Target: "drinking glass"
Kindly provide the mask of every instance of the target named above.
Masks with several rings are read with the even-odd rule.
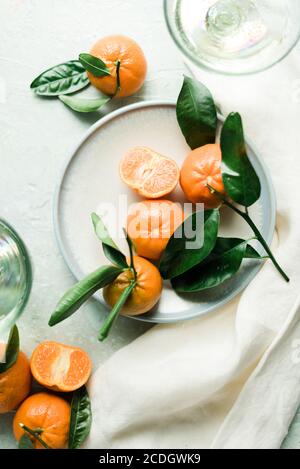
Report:
[[[0,341],[15,322],[22,312],[28,299],[31,288],[32,280],[32,274],[30,260],[25,245],[15,231],[4,221],[0,219]]]
[[[166,21],[170,32],[174,40],[184,55],[197,65],[218,72],[231,75],[248,74],[264,70],[270,67],[284,58],[296,44],[300,35],[300,0],[164,0],[164,8]]]

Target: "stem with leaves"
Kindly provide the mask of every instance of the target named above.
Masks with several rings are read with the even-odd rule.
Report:
[[[46,449],[51,449],[42,439],[40,436],[42,434],[43,430],[39,429],[33,430],[25,425],[21,423],[19,424],[22,429],[32,436]]]
[[[99,341],[104,341],[107,337],[110,331],[110,330],[119,314],[122,308],[132,291],[136,285],[136,280],[132,280],[130,283],[120,296],[117,302],[111,311],[101,328],[98,337]]]
[[[217,195],[221,199],[223,203],[244,219],[248,224],[254,233],[257,239],[263,247],[267,253],[269,257],[278,271],[285,280],[287,282],[291,281],[278,263],[271,251],[267,243],[261,234],[259,230],[249,215],[247,208],[244,212],[242,211],[234,205],[222,194],[216,190],[211,186],[208,183],[207,186],[211,192]]]

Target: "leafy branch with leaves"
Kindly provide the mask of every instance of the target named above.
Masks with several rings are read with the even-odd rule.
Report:
[[[209,190],[220,198],[220,205],[224,204],[240,216],[250,227],[254,234],[253,238],[246,240],[235,238],[221,238],[217,236],[220,217],[219,210],[204,210],[204,239],[202,247],[197,250],[190,250],[184,247],[189,240],[184,236],[186,224],[192,224],[196,217],[196,212],[187,218],[177,230],[184,234],[180,239],[175,232],[169,241],[160,262],[160,271],[164,279],[170,279],[174,289],[179,292],[192,292],[205,290],[219,285],[229,279],[236,274],[244,258],[261,259],[270,259],[284,280],[288,282],[289,278],[275,258],[270,248],[250,216],[248,208],[259,200],[261,193],[261,186],[259,178],[247,154],[241,116],[237,113],[231,113],[226,119],[221,131],[222,177],[226,195],[221,194],[208,184]],[[211,93],[203,84],[186,76],[177,103],[176,110],[178,123],[187,142],[192,149],[215,141],[217,126],[217,110]],[[257,239],[268,255],[262,256],[249,244],[253,239]]]
[[[114,94],[110,96],[104,94],[98,98],[81,98],[73,94],[89,86],[90,82],[86,71],[97,77],[111,76],[111,72],[104,62],[99,58],[87,53],[81,53],[78,60],[72,60],[65,63],[59,64],[45,71],[33,80],[30,87],[37,95],[47,97],[57,97],[66,105],[76,112],[85,113],[98,111],[106,104],[114,98],[120,89],[121,85],[120,80],[120,60],[116,61],[115,65],[116,69],[116,89]]]
[[[223,203],[241,217],[250,227],[254,235],[246,240],[235,237],[226,238],[219,236],[221,214],[219,208],[192,213],[172,235],[160,260],[159,268],[162,278],[170,280],[175,291],[188,293],[203,291],[220,285],[231,278],[239,271],[244,259],[251,259],[259,261],[269,258],[284,280],[288,282],[289,278],[275,258],[270,248],[247,210],[260,199],[261,191],[261,182],[247,154],[241,116],[237,113],[231,113],[227,117],[221,130],[220,144],[222,155],[221,173],[226,195],[219,193],[209,182],[206,187],[220,199],[220,207]],[[79,309],[81,305],[97,291],[111,283],[124,271],[131,270],[133,279],[124,290],[102,325],[98,340],[103,341],[109,333],[115,321],[136,285],[137,280],[133,260],[133,243],[125,232],[130,254],[129,262],[112,239],[101,219],[96,214],[92,214],[92,220],[95,232],[102,244],[104,254],[112,264],[101,267],[80,281],[67,291],[58,304],[49,321],[49,325],[53,326],[66,319]],[[185,139],[192,149],[216,141],[218,119],[216,107],[211,93],[203,84],[186,76],[178,99],[176,109],[177,120]],[[105,73],[103,66],[85,53],[81,58],[87,68],[97,73]],[[203,239],[201,245],[193,249],[189,249],[189,243],[197,241],[199,222],[202,216]],[[254,240],[258,241],[266,254],[258,253],[250,243]],[[185,233],[193,233],[193,237],[188,237]],[[119,85],[117,80],[116,93]]]
[[[128,264],[125,256],[119,249],[111,237],[106,227],[101,219],[96,213],[92,213],[91,217],[96,235],[102,244],[103,251],[108,260],[114,265],[103,266],[87,276],[72,287],[65,293],[59,302],[51,316],[48,325],[53,326],[63,321],[72,315],[90,298],[98,291],[114,281],[123,271],[130,270],[133,274],[133,279],[124,290],[118,301],[112,309],[103,324],[99,332],[99,340],[102,341],[106,339],[115,321],[119,315],[123,306],[136,284],[137,280],[137,276],[133,261],[133,243],[125,230],[125,234],[129,250],[130,263]]]

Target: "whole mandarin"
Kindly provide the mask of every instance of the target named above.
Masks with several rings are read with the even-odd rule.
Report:
[[[155,306],[159,299],[162,291],[162,278],[157,268],[147,260],[138,256],[134,256],[134,266],[137,274],[136,279],[137,283],[124,305],[121,311],[122,314],[133,315],[131,316],[142,314],[147,312]],[[124,290],[127,288],[134,279],[134,273],[129,269],[123,272],[110,284],[103,289],[103,296],[107,304],[112,307],[116,304]]]
[[[219,144],[208,144],[191,151],[186,158],[182,166],[180,174],[180,184],[188,200],[194,203],[203,203],[208,209],[216,208],[221,205],[220,199],[217,195],[212,193],[207,184],[212,187],[221,194],[225,194],[221,171],[221,150]]]
[[[126,36],[120,35],[112,35],[103,38],[97,41],[90,50],[90,54],[102,60],[106,65],[110,72],[110,76],[97,77],[90,72],[86,72],[92,85],[105,94],[109,95],[113,95],[120,98],[129,96],[137,92],[144,83],[147,71],[147,63],[143,52],[139,45],[132,39]],[[116,95],[115,94],[117,86],[117,69],[116,64],[120,60],[120,68],[119,72],[120,80],[120,88]]]
[[[130,237],[133,241],[138,255],[153,260],[159,260],[167,244],[169,239],[177,228],[184,220],[184,214],[180,205],[169,200],[162,199],[158,200],[147,200],[131,205],[127,219],[127,230]]]

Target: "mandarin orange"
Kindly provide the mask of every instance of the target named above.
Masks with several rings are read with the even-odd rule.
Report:
[[[68,440],[71,408],[69,404],[62,398],[45,392],[41,392],[30,396],[24,401],[17,411],[13,423],[13,429],[16,440],[19,441],[25,431],[19,424],[23,424],[32,430],[37,432],[42,440],[52,449],[62,449],[66,448]],[[35,449],[44,449],[41,443],[33,436],[29,435],[34,445]]]
[[[219,144],[208,144],[198,148],[189,153],[182,166],[180,174],[180,184],[188,200],[194,203],[203,203],[206,208],[215,208],[221,205],[220,198],[207,187],[208,184],[223,195],[225,192],[221,171],[221,150]]]
[[[147,63],[143,52],[139,45],[132,39],[126,36],[120,35],[111,35],[103,38],[97,41],[90,50],[90,54],[102,60],[106,65],[110,72],[110,76],[97,77],[91,73],[87,72],[90,83],[106,95],[114,95],[117,88],[117,66],[116,68],[117,61],[120,61],[120,68],[119,72],[120,80],[120,88],[115,96],[120,98],[129,96],[137,92],[143,84],[146,76],[147,68]]]
[[[142,257],[134,256],[134,265],[136,272],[136,279],[137,283],[124,305],[121,311],[122,314],[132,315],[132,316],[145,313],[152,309],[158,301],[162,290],[162,279],[158,270],[154,265]],[[133,272],[129,269],[123,272],[110,284],[103,289],[103,296],[107,304],[112,307],[116,304],[122,293],[129,285],[134,278]]]
[[[166,200],[162,199],[160,200],[147,200],[132,205],[129,211],[127,221],[127,231],[135,246],[138,255],[153,260],[159,260],[170,238],[176,229],[184,221],[184,214],[182,209],[179,204]]]
[[[31,384],[31,378],[29,361],[24,353],[21,350],[16,361],[7,371],[0,373],[0,414],[6,413],[14,409],[26,398],[29,393]]]
[[[80,388],[87,382],[91,373],[92,367],[91,361],[87,353],[83,350],[77,347],[73,347],[52,341],[46,341],[39,344],[34,350],[30,361],[31,371],[34,378],[42,385],[52,390],[64,392],[70,392]]]
[[[119,170],[121,178],[126,184],[140,195],[146,198],[153,199],[162,197],[173,191],[178,183],[179,179],[179,169],[177,163],[173,160],[154,151],[146,147],[135,147],[127,152],[120,162]]]

